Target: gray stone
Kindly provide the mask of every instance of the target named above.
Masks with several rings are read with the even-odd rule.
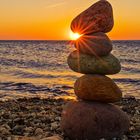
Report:
[[[57,122],[53,122],[52,124],[51,122],[51,130],[54,130],[58,128],[58,123]]]
[[[13,134],[18,135],[22,135],[24,132],[24,127],[26,126],[20,125],[16,125],[15,128],[14,126],[12,130]]]
[[[75,52],[72,52],[69,56],[67,61],[69,66],[73,71],[85,74],[102,74],[104,75],[115,74],[119,72],[120,72],[121,68],[120,62],[119,61],[116,57],[111,54],[107,55],[108,56],[97,57],[85,54],[80,53],[77,51],[73,51]]]
[[[43,130],[41,128],[37,128],[35,131],[35,133],[34,133],[36,136],[43,135]]]
[[[11,134],[9,130],[9,129],[4,128],[6,127],[0,126],[0,134],[3,135],[10,135]]]

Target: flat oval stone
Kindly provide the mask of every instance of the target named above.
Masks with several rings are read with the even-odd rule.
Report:
[[[73,51],[75,52],[72,52],[69,56],[67,61],[69,66],[73,71],[85,74],[102,74],[104,75],[115,74],[119,72],[120,72],[121,68],[120,62],[119,61],[116,57],[111,54],[107,55],[108,56],[97,57],[85,54],[80,53],[77,51]]]
[[[111,103],[116,102],[120,100],[122,96],[122,93],[118,86],[117,86],[113,80],[106,76],[101,75],[97,75],[91,74],[93,75],[88,74],[81,77],[75,82],[74,89],[75,93],[80,99],[94,101],[98,101],[102,102]]]
[[[129,119],[127,115],[117,107],[113,105],[109,104],[102,103],[96,102],[75,101],[74,101],[72,101],[66,105],[62,113],[61,128],[67,136],[71,138],[73,140],[98,140],[102,138],[109,139],[116,137],[121,137],[124,133],[128,131],[129,127]]]
[[[78,32],[80,34],[89,34],[97,32],[102,32],[106,33],[110,31],[113,27],[114,23],[113,16],[113,10],[111,5],[108,1],[104,0],[101,0],[94,4],[86,10],[84,11],[75,18],[73,20],[71,24],[71,28],[73,32]]]
[[[97,33],[95,33],[88,35],[84,35],[80,37],[80,38],[75,41],[74,42],[75,46],[77,49],[79,51],[85,54],[93,55],[98,56],[104,56],[109,54],[112,50],[112,43],[110,39],[109,39],[107,35],[101,32]]]

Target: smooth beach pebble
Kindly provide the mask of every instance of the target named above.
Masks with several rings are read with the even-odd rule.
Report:
[[[98,140],[102,138],[111,139],[109,138],[119,137],[123,135],[124,133],[128,131],[129,127],[129,121],[128,116],[117,107],[113,105],[96,102],[75,101],[74,101],[72,101],[66,105],[63,111],[62,116],[61,127],[65,134],[71,138],[73,140]]]
[[[59,136],[51,136],[51,137],[40,139],[43,140],[64,140]]]
[[[81,77],[75,82],[74,88],[75,94],[80,98],[84,100],[98,101],[103,102],[109,103],[114,102],[116,102],[120,100],[122,96],[122,93],[118,86],[115,84],[113,80],[108,77],[100,75],[85,75]]]
[[[119,61],[116,57],[111,54],[107,55],[108,56],[97,57],[85,54],[80,53],[77,51],[73,51],[75,52],[72,52],[69,56],[67,61],[69,66],[73,71],[85,74],[102,74],[104,75],[115,74],[119,72],[120,72],[121,68],[121,66]]]
[[[84,35],[80,37],[80,38],[75,41],[74,42],[75,46],[78,51],[83,53],[86,54],[98,56],[105,56],[109,54],[112,50],[112,43],[111,41],[105,33],[99,32],[100,33],[95,33],[88,35]]]
[[[86,10],[84,11],[80,14],[73,20],[71,24],[71,28],[73,32],[78,32],[80,34],[88,34],[98,32],[103,32],[105,33],[110,31],[113,27],[114,23],[113,16],[113,12],[111,4],[108,1],[104,0],[100,0],[100,1],[94,4]]]

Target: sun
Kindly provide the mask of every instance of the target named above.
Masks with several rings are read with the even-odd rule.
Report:
[[[70,35],[71,40],[76,40],[82,36],[83,35],[81,35],[78,33],[73,33],[71,30]]]

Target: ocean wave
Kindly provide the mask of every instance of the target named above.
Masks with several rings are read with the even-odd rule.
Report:
[[[6,82],[2,82],[4,83],[0,83],[0,90],[9,91],[19,91],[23,92],[23,93],[28,91],[29,92],[34,93],[39,92],[37,93],[44,91],[45,91],[47,95],[47,92],[50,92],[55,93],[61,95],[59,94],[64,94],[69,95],[69,93],[65,91],[65,90],[69,89],[71,87],[67,86],[69,87],[65,86],[60,86],[51,88],[46,86],[45,84],[45,86],[39,85],[35,85],[31,83],[22,83]],[[64,90],[62,89],[66,89]]]
[[[140,79],[134,79],[126,78],[122,78],[114,79],[116,78],[112,79],[116,82],[122,83],[126,83],[136,85],[140,85]]]
[[[70,53],[74,48],[68,42],[62,41],[63,42],[57,41],[0,41],[0,75],[1,73],[0,82],[1,80],[0,89],[1,90],[0,95],[8,93],[9,95],[17,92],[16,96],[20,92],[22,95],[26,93],[27,94],[31,93],[35,94],[44,92],[46,94],[51,91],[60,93],[69,89],[66,87],[65,89],[61,86],[70,86],[71,88],[68,88],[71,90],[76,79],[80,76],[79,74],[71,71],[68,67],[67,62],[67,58]],[[135,96],[139,96],[140,88],[140,47],[140,41],[113,41],[113,49],[112,53],[121,61],[122,69],[119,75],[113,75],[116,83],[125,91],[124,94],[130,94]]]
[[[8,73],[14,76],[17,76],[23,78],[45,78],[43,79],[47,78],[45,79],[61,78],[71,78],[75,79],[79,77],[75,75],[71,75],[67,74],[67,73],[62,75],[58,74],[56,73],[58,72],[48,72],[48,74],[46,74],[32,73],[18,70],[14,70],[14,72],[13,70],[11,74],[11,71],[7,72]],[[47,71],[45,72],[47,73]],[[61,73],[60,71],[59,73]]]
[[[140,71],[140,68],[136,68],[135,66],[135,68],[130,66],[129,67],[125,66],[122,66],[122,71],[130,73],[134,73],[137,74],[138,73],[139,75]]]
[[[135,64],[134,63],[138,64],[136,63],[140,63],[140,60],[135,59],[135,61],[132,57],[131,59],[127,58],[123,58],[119,60],[123,63],[124,62]]]

